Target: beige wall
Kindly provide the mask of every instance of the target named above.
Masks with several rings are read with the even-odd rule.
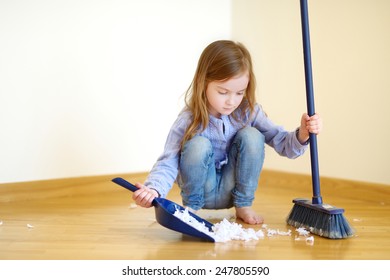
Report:
[[[390,184],[390,116],[388,108],[390,104],[390,1],[384,0],[314,0],[308,1],[316,110],[324,117],[324,131],[318,138],[319,155],[321,175],[349,179]],[[233,25],[232,38],[244,42],[253,53],[259,87],[258,98],[272,119],[290,129],[298,126],[300,114],[306,110],[299,1],[283,0],[233,0]],[[269,149],[264,167],[274,169],[302,173],[310,173],[310,160],[308,152],[303,158],[293,161],[281,158]]]

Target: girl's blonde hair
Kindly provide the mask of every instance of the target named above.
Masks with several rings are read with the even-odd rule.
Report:
[[[191,123],[187,128],[182,141],[182,146],[196,134],[203,131],[207,126],[209,122],[209,116],[207,103],[206,90],[209,83],[215,81],[225,81],[238,75],[247,72],[249,76],[249,82],[243,99],[239,107],[230,115],[237,121],[241,121],[249,110],[250,115],[253,112],[255,104],[255,91],[256,83],[250,53],[243,44],[227,40],[220,40],[212,43],[206,47],[200,56],[195,74],[191,84],[185,95],[185,101],[187,108],[192,114],[193,119]]]

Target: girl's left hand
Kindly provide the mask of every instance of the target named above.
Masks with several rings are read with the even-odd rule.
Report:
[[[307,113],[304,113],[301,118],[301,125],[299,130],[298,139],[301,143],[305,143],[309,138],[309,133],[318,134],[322,131],[322,127],[323,127],[322,123],[322,119],[320,115],[316,113],[316,114],[310,117]]]

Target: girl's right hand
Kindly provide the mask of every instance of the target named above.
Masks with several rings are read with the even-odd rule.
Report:
[[[154,198],[158,197],[158,192],[153,189],[151,189],[144,185],[140,183],[136,183],[135,186],[140,189],[134,192],[132,197],[136,204],[140,206],[148,208],[152,206],[152,201],[153,203]]]

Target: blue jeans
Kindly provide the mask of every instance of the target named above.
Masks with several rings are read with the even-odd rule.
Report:
[[[207,209],[219,209],[230,208],[234,206],[239,208],[249,206],[251,206],[254,199],[254,194],[257,188],[259,176],[264,162],[264,154],[265,138],[257,129],[250,127],[245,127],[237,133],[231,145],[228,155],[228,163],[220,169],[216,169],[212,146],[210,141],[206,138],[201,136],[195,136],[186,143],[182,150],[180,159],[178,183],[180,188],[184,206],[197,210],[202,208]]]

